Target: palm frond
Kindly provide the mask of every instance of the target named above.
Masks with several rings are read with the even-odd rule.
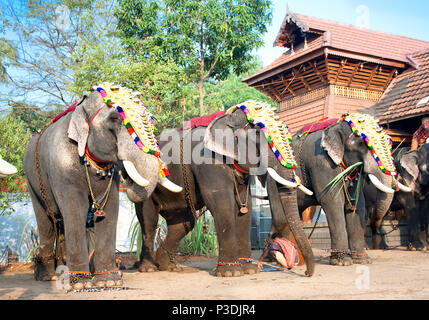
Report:
[[[327,184],[325,188],[329,188],[329,192],[331,192],[346,176],[349,173],[360,166],[363,165],[363,162],[358,162],[350,166],[346,169],[344,170],[335,177]]]

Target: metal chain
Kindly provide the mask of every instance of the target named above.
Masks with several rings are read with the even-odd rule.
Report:
[[[234,183],[235,191],[237,195],[237,199],[240,206],[242,209],[243,207],[247,208],[249,197],[249,189],[250,191],[249,183],[246,184],[247,188],[246,198],[244,204],[241,200],[241,199],[238,188],[235,173],[234,175],[234,171],[232,171],[232,178]]]
[[[299,160],[299,167],[301,170],[301,177],[302,183],[303,185],[308,187],[309,185],[308,177],[307,177],[302,155],[302,151],[304,143],[308,135],[309,134],[305,134],[305,135],[301,137],[298,143],[297,148],[296,158],[300,159]]]
[[[182,172],[184,183],[185,199],[188,207],[189,207],[194,217],[195,224],[197,223],[198,217],[194,204],[194,200],[192,195],[190,183],[189,179],[191,174],[189,171],[189,167],[185,164],[184,163],[183,141],[183,135],[180,140],[180,149],[181,159],[180,157],[181,163]]]
[[[104,202],[101,204],[98,203],[94,195],[90,180],[89,171],[87,166],[85,166],[86,171],[86,175],[89,188],[91,197],[93,202],[94,207],[98,210],[104,211],[103,210],[108,201],[111,189],[113,178],[114,175],[112,174],[107,188],[105,194],[102,199],[104,198]]]
[[[41,131],[36,141],[35,156],[35,162],[36,168],[39,184],[40,192],[42,199],[45,204],[46,210],[53,222],[53,227],[55,235],[55,258],[58,262],[61,255],[61,249],[57,225],[57,220],[51,206],[49,199],[47,195],[45,186],[43,182],[39,157],[39,141],[43,134],[49,126],[48,125]]]

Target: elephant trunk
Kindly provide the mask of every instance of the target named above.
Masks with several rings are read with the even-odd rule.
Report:
[[[289,190],[280,194],[281,203],[285,212],[286,220],[294,237],[299,248],[300,249],[305,261],[307,269],[305,274],[310,277],[314,274],[315,266],[312,248],[310,244],[302,226],[302,221],[300,220],[297,202],[296,199],[296,190]]]

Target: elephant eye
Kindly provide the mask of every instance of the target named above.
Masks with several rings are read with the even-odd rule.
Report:
[[[115,112],[113,112],[109,115],[108,119],[110,122],[115,124],[119,124],[121,123],[121,119],[119,113]]]

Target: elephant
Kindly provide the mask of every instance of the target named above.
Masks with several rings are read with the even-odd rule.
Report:
[[[379,198],[379,211],[386,212],[391,203],[396,188],[406,188],[401,183],[396,184],[394,176],[396,173],[391,154],[391,139],[384,132],[373,117],[365,114],[352,114],[343,117],[337,122],[323,129],[311,133],[300,131],[293,136],[293,145],[298,166],[297,174],[301,177],[303,185],[315,192],[313,196],[303,193],[298,193],[298,206],[301,214],[307,207],[321,205],[326,214],[331,240],[331,250],[330,265],[348,266],[354,263],[366,264],[372,263],[365,251],[364,230],[365,226],[364,217],[365,200],[360,181],[367,179],[385,194]],[[287,232],[287,225],[283,218],[283,212],[276,206],[272,206],[273,214],[273,225],[272,230],[283,233]],[[363,164],[345,177],[341,178],[335,187],[332,183],[333,179],[345,170],[359,163]],[[276,188],[269,185],[273,183],[268,181],[268,191]],[[377,157],[378,152],[383,162]],[[274,194],[269,191],[269,197]]]
[[[420,233],[423,232],[427,235],[429,200],[429,144],[424,144],[418,148],[418,150],[412,151],[408,148],[400,148],[394,155],[395,162],[399,173],[398,179],[401,183],[410,188],[396,193],[390,209],[393,211],[404,210],[408,227],[408,250],[425,250],[425,244],[426,240],[421,238]],[[379,228],[383,217],[371,215],[371,210],[368,214],[372,228],[374,248],[381,248],[381,238]],[[369,189],[364,192],[374,194],[374,190]]]
[[[250,235],[252,202],[248,201],[249,176],[256,167],[262,167],[261,162],[268,166],[268,172],[284,184],[278,187],[282,195],[281,202],[287,220],[291,226],[291,230],[306,262],[306,274],[311,277],[314,272],[314,262],[312,249],[306,237],[299,217],[296,199],[297,193],[293,170],[282,165],[275,153],[270,151],[262,129],[264,125],[250,119],[247,107],[255,102],[250,101],[231,109],[205,126],[196,127],[186,130],[177,129],[159,138],[161,149],[164,154],[170,150],[183,160],[192,149],[192,158],[187,161],[177,161],[169,166],[172,182],[185,186],[184,192],[175,194],[158,185],[148,202],[137,198],[131,198],[136,204],[136,213],[140,222],[144,241],[139,270],[143,272],[159,270],[177,270],[173,260],[180,240],[193,228],[195,221],[194,212],[206,206],[214,218],[219,245],[219,254],[215,276],[222,277],[240,276],[258,272],[257,266],[249,260],[251,253]],[[159,213],[167,220],[168,230],[167,237],[155,253],[153,248],[155,231]],[[254,153],[243,153],[243,146],[250,143],[256,146]],[[275,122],[280,123],[267,105],[263,104],[264,114],[271,114]],[[249,154],[253,154],[259,161],[255,162]],[[203,155],[205,161],[198,161],[199,155]],[[232,151],[227,146],[228,142],[233,145]],[[216,139],[222,135],[225,139]],[[264,175],[266,171],[261,170]]]
[[[145,148],[152,150],[157,143],[151,136],[151,127],[148,113],[134,93],[125,88],[108,83],[93,87],[90,94],[86,95],[53,121],[39,134],[34,135],[29,141],[24,158],[24,167],[39,230],[40,245],[38,254],[35,258],[35,280],[56,280],[55,269],[64,255],[71,287],[75,289],[89,288],[93,286],[121,286],[123,282],[115,263],[116,228],[119,208],[119,193],[120,173],[126,182],[133,181],[130,191],[145,199],[149,197],[158,183],[164,184],[168,178],[161,174],[159,153],[149,152]],[[94,266],[90,268],[87,244],[86,227],[89,220],[94,221],[95,239],[95,249],[91,255]],[[144,132],[137,127],[148,125],[149,129]]]
[[[11,164],[4,160],[0,158],[0,178],[4,178],[10,175],[16,174],[17,172],[17,168]]]

